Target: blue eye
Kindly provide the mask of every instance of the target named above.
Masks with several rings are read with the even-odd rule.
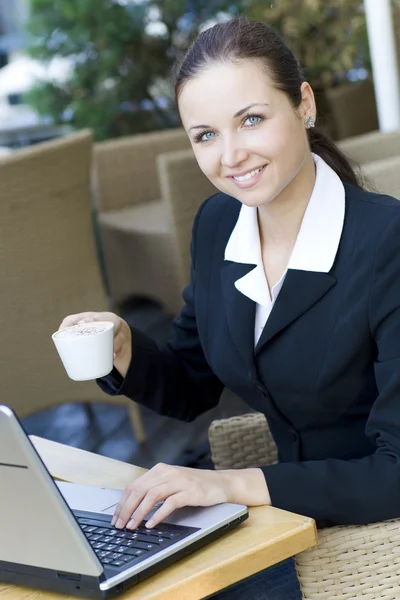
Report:
[[[212,139],[215,134],[214,133],[214,132],[209,131],[202,134],[201,135],[200,140],[203,141],[208,141]]]
[[[196,143],[202,143],[207,142],[211,140],[215,137],[215,133],[212,131],[202,131],[204,132],[200,132],[195,136],[194,141]]]
[[[249,126],[252,127],[257,125],[261,122],[262,118],[260,116],[256,115],[250,115],[246,117],[244,123],[246,124],[247,122]]]

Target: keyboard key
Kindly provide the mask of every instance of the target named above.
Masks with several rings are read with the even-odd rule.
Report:
[[[111,543],[113,541],[114,537],[112,536],[106,535],[108,536],[103,537],[103,541],[107,543]]]
[[[137,541],[146,543],[150,543],[159,545],[159,543],[158,538],[154,536],[150,536],[138,535],[136,539]]]
[[[138,549],[130,548],[124,548],[124,554],[131,556],[135,556],[137,557],[142,555],[147,551]]]
[[[115,566],[119,567],[124,565],[124,561],[122,560],[115,560],[109,564],[111,564],[111,566]]]
[[[101,549],[105,547],[106,545],[106,544],[101,542],[97,542],[93,544],[92,543],[92,547],[95,549]]]

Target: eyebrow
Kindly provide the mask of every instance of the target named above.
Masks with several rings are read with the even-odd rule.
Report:
[[[249,105],[240,110],[233,115],[233,119],[243,115],[244,114],[250,109],[256,106],[268,106],[268,104],[266,103],[253,103]],[[189,131],[193,129],[204,129],[211,128],[211,126],[203,124],[199,124],[201,125],[190,126]]]

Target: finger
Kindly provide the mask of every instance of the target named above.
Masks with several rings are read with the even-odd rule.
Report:
[[[123,334],[122,333],[118,333],[114,339],[114,357],[118,356],[118,355],[121,351],[123,347],[125,342],[125,338]]]
[[[114,512],[114,515],[111,522],[111,525],[116,525],[123,507],[128,499],[131,493],[131,488],[128,486],[124,491],[118,504]]]
[[[179,508],[192,505],[190,501],[188,492],[184,490],[169,496],[162,505],[147,522],[146,525],[147,528],[152,528],[157,526],[158,524],[167,519],[168,516],[174,511]]]
[[[143,500],[146,494],[142,492],[138,492],[137,490],[133,490],[122,507],[117,520],[114,527],[120,528],[124,528],[131,519],[134,512]]]
[[[174,482],[163,483],[150,489],[136,508],[131,513],[131,517],[128,521],[126,527],[129,529],[134,529],[139,526],[146,516],[154,507],[158,503],[164,501],[171,496],[177,493],[182,488]]]
[[[163,482],[168,475],[168,467],[170,466],[159,463],[138,478],[125,489],[115,510],[111,524],[122,528],[130,518],[134,510],[151,488],[155,487]],[[130,503],[129,507],[126,507],[128,499]],[[134,500],[135,496],[138,500],[136,504]],[[121,520],[121,524],[117,524],[120,518]],[[134,508],[130,508],[134,503]]]
[[[116,508],[111,523],[114,526],[121,527],[125,525],[125,523],[122,526],[123,518],[126,513],[125,508],[127,501],[131,498],[132,493],[136,493],[140,497],[140,501],[152,486],[151,477],[150,478],[150,484],[149,481],[149,475],[152,471],[150,470],[136,479],[134,482],[126,487]],[[125,522],[128,521],[133,511],[133,509],[129,514]],[[117,523],[121,517],[121,525],[117,524]]]

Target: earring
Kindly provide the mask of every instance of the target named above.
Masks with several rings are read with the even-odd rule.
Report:
[[[305,121],[305,126],[307,129],[315,127],[315,117],[310,115],[310,116],[307,117]]]

